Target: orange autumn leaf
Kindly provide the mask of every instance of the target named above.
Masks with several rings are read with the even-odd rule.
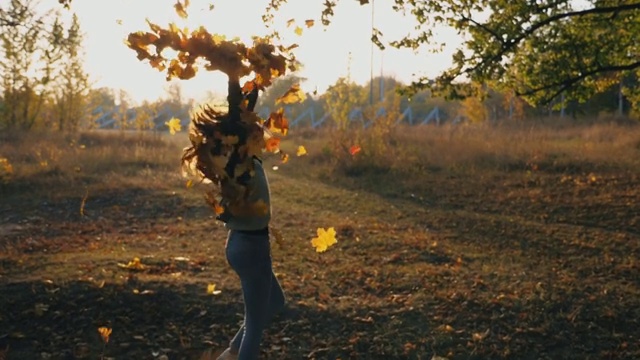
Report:
[[[244,93],[248,93],[254,90],[256,86],[256,82],[254,81],[246,81],[242,88],[242,92]]]
[[[319,228],[317,230],[317,237],[313,238],[311,241],[312,246],[316,249],[316,252],[320,253],[326,251],[328,248],[337,243],[336,236],[336,232],[334,227],[327,228],[329,229]]]
[[[286,153],[282,152],[281,155],[281,161],[283,164],[288,162],[289,158],[289,155]]]
[[[267,138],[265,145],[265,150],[271,152],[276,152],[279,150],[280,140],[280,139],[276,137],[272,137],[268,139]]]
[[[315,21],[312,19],[307,19],[309,20],[305,20],[305,25],[308,27],[306,28],[310,28],[314,25]]]
[[[287,135],[289,127],[288,121],[284,115],[284,110],[285,109],[281,108],[276,111],[271,113],[269,117],[265,122],[265,126],[269,131],[281,133],[283,135]]]
[[[295,19],[293,18],[292,18],[288,20],[286,24],[287,27],[289,27],[295,23]]]
[[[352,156],[355,155],[361,151],[361,147],[357,145],[354,145],[350,147],[349,152]]]
[[[299,84],[293,84],[290,89],[286,91],[284,95],[276,99],[276,104],[282,103],[285,104],[291,104],[304,101],[306,97],[305,93],[301,89]]]

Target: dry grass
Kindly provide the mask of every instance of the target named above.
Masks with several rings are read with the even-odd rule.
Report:
[[[104,189],[135,186],[157,188],[166,186],[166,175],[170,174],[173,179],[179,168],[180,148],[177,142],[166,135],[149,133],[93,131],[78,134],[32,133],[4,134],[0,142],[0,158],[6,158],[13,168],[11,178],[0,190],[7,194],[15,193],[16,188],[28,188],[31,195],[42,192],[51,195],[62,195],[66,192],[88,187]]]
[[[273,248],[275,268],[287,294],[290,308],[268,332],[263,351],[264,359],[341,359],[352,358],[431,359],[434,354],[452,359],[634,359],[639,357],[640,284],[637,279],[640,251],[639,127],[615,125],[567,127],[422,127],[396,129],[386,159],[367,156],[366,145],[358,155],[334,162],[327,131],[294,130],[282,147],[294,155],[298,145],[305,145],[310,155],[279,164],[277,155],[267,160],[271,184],[273,195],[274,225],[282,230],[286,240]],[[241,309],[239,284],[224,261],[224,229],[216,223],[198,188],[186,190],[178,170],[180,151],[187,141],[184,135],[170,137],[90,133],[77,135],[25,135],[1,139],[0,156],[10,160],[15,171],[0,195],[0,293],[0,350],[8,348],[8,358],[98,358],[104,349],[96,328],[103,326],[114,328],[105,356],[121,358],[151,358],[165,354],[172,359],[192,359],[210,347],[223,348],[239,322]],[[324,254],[316,254],[309,243],[317,227],[336,226],[339,243]],[[146,267],[140,271],[119,267],[138,256]],[[215,297],[205,294],[210,282],[223,292]]]

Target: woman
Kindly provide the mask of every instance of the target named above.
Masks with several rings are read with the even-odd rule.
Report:
[[[226,255],[228,263],[240,278],[244,302],[244,323],[230,342],[229,347],[219,356],[218,360],[238,359],[243,360],[258,360],[263,331],[271,321],[274,315],[284,306],[285,300],[283,291],[273,272],[270,248],[269,232],[268,228],[271,216],[270,193],[269,183],[260,159],[254,157],[254,176],[248,181],[249,193],[247,203],[252,204],[260,203],[266,205],[263,213],[259,215],[247,215],[235,216],[226,212],[220,217],[229,231],[226,244]]]

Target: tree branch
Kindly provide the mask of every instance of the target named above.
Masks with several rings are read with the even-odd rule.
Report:
[[[600,67],[591,70],[580,74],[580,75],[550,84],[545,85],[522,92],[516,92],[516,95],[521,96],[529,96],[539,92],[559,87],[560,88],[550,96],[543,98],[542,103],[548,103],[562,93],[570,88],[577,83],[591,76],[606,72],[625,71],[633,70],[640,67],[640,61],[636,62],[624,65],[619,65]]]
[[[555,15],[533,24],[519,35],[507,42],[502,41],[503,46],[497,53],[490,57],[484,59],[475,65],[464,70],[455,76],[456,78],[463,73],[470,74],[485,66],[490,63],[501,60],[505,55],[513,50],[518,44],[538,30],[557,21],[567,18],[576,17],[580,17],[594,14],[617,13],[625,11],[640,10],[640,2],[616,6],[602,7],[598,7],[585,10],[573,11]],[[602,70],[597,72],[607,71],[609,70]]]

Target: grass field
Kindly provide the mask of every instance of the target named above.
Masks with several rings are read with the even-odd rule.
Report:
[[[310,154],[281,165],[275,157],[267,159],[273,196],[273,225],[281,230],[285,240],[273,244],[274,267],[288,298],[288,306],[264,336],[264,359],[469,359],[640,359],[640,126],[596,125],[567,127],[429,127],[397,129],[383,156],[371,157],[364,143],[362,153],[334,162],[325,132],[297,131],[282,146],[291,151],[304,144]],[[222,350],[243,318],[239,283],[224,259],[225,232],[204,202],[200,187],[187,189],[179,171],[179,158],[187,137],[112,133],[0,135],[0,210],[0,359],[197,359],[208,349]],[[338,244],[318,255],[309,243],[318,227],[336,227]],[[108,343],[101,340],[98,327],[112,328]],[[138,257],[142,266],[125,266]],[[207,294],[210,283],[221,293]]]

